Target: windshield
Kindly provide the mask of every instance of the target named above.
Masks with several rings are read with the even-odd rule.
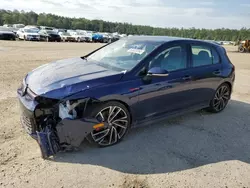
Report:
[[[135,67],[139,62],[163,42],[149,41],[147,41],[131,39],[125,38],[127,39],[122,39],[111,44],[110,44],[94,53],[87,57],[87,60],[96,62],[102,66],[103,66],[110,69],[114,69],[122,71],[126,70],[128,71]]]
[[[38,33],[38,30],[34,29],[25,29],[24,31],[27,33]]]

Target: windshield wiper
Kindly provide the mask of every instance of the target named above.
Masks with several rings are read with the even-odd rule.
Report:
[[[81,57],[82,59],[87,61],[87,57],[85,56]]]

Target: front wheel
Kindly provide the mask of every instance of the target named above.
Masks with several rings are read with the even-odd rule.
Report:
[[[226,84],[223,84],[217,89],[213,99],[212,99],[210,103],[210,108],[209,106],[208,111],[215,113],[222,112],[220,111],[224,110],[227,105],[229,100],[230,100],[231,94],[231,90],[229,85],[225,83]]]
[[[99,128],[93,131],[88,135],[87,139],[92,143],[94,143],[99,146],[104,147],[110,146],[115,144],[122,140],[122,139],[126,134],[130,126],[131,122],[130,114],[126,107],[122,104],[118,102],[112,101],[113,102],[108,102],[101,105],[95,108],[92,112],[92,117],[94,117],[100,122],[104,122],[105,126],[101,128]]]

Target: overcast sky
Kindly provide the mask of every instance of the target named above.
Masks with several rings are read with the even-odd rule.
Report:
[[[244,27],[250,28],[250,0],[209,0],[205,1],[199,0],[0,0],[0,9],[6,9],[11,10],[15,9],[28,11],[32,10],[38,13],[44,12],[51,13],[63,16],[76,17],[82,17],[90,19],[101,19],[109,21],[126,22],[135,24],[156,26],[163,27],[181,27],[188,28],[192,27],[201,28],[220,28],[224,27],[229,28],[234,28],[238,29]]]

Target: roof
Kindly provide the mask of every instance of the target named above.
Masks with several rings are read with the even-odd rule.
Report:
[[[162,43],[166,42],[177,41],[185,41],[183,40],[190,41],[196,41],[201,42],[212,45],[217,46],[219,46],[219,44],[213,41],[208,41],[196,39],[188,38],[177,37],[165,36],[137,36],[133,35],[135,36],[128,36],[128,38],[136,40],[145,40],[155,42],[162,42]]]
[[[158,41],[167,42],[179,40],[193,40],[195,39],[185,38],[178,37],[164,36],[130,36],[128,37],[136,40],[143,40],[154,41]]]

